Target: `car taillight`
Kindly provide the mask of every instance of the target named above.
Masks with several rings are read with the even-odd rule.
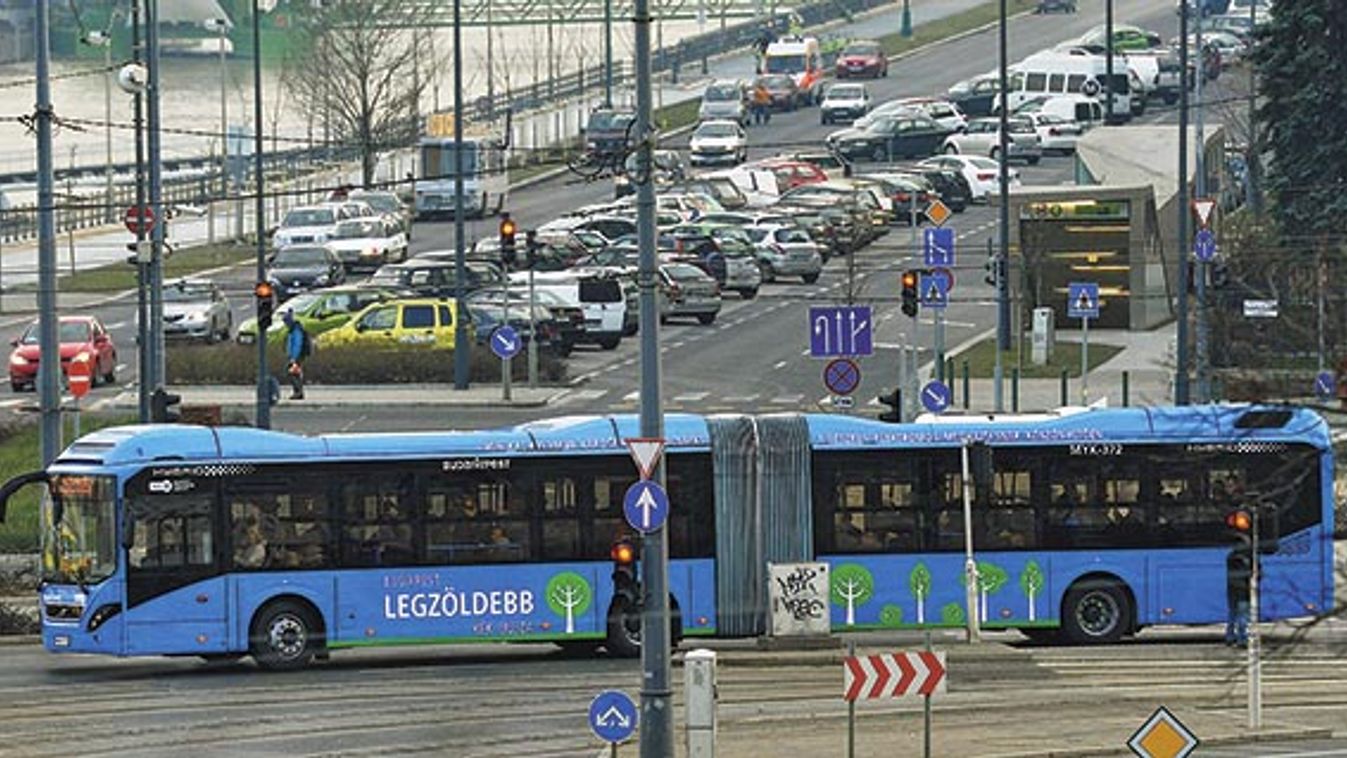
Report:
[[[989,181],[996,178],[996,174],[988,172],[979,172],[976,177],[981,181]]]
[[[1054,136],[1060,136],[1061,132],[1057,127],[1050,127],[1048,131],[1049,135]]]

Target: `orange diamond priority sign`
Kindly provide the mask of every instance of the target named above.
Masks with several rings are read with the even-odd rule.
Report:
[[[928,219],[937,226],[942,226],[949,219],[952,214],[950,208],[937,198],[930,203],[925,210],[925,214]]]
[[[1199,739],[1165,708],[1161,705],[1133,735],[1126,745],[1140,758],[1185,758],[1193,752],[1200,743]]]

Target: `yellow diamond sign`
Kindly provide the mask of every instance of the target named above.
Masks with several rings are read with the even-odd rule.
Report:
[[[1140,758],[1184,758],[1192,753],[1199,744],[1199,739],[1165,708],[1161,705],[1133,735],[1126,745]]]
[[[929,204],[925,210],[926,217],[933,223],[938,226],[942,226],[949,218],[953,213],[940,199],[935,199]]]

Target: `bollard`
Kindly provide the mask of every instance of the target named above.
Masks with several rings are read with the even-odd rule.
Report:
[[[1060,406],[1065,407],[1068,403],[1068,369],[1062,368],[1060,376]]]
[[[1129,371],[1125,370],[1122,373],[1122,407],[1129,407],[1129,390],[1130,378]]]
[[[970,366],[969,362],[966,358],[962,364],[962,378],[963,408],[966,410],[970,408]]]
[[[1019,397],[1020,368],[1017,366],[1012,368],[1011,391],[1012,389],[1012,413],[1018,413],[1020,408]]]
[[[716,732],[716,704],[717,696],[716,673],[716,652],[705,649],[698,649],[688,652],[684,659],[686,740],[688,758],[713,758],[715,754]]]

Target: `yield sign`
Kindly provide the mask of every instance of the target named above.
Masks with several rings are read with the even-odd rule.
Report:
[[[637,466],[641,480],[648,480],[661,457],[664,449],[665,441],[660,438],[627,438],[625,441],[629,449],[630,454]]]
[[[1210,221],[1216,203],[1213,199],[1201,198],[1192,200],[1192,209],[1200,226],[1204,229],[1209,227]]]

